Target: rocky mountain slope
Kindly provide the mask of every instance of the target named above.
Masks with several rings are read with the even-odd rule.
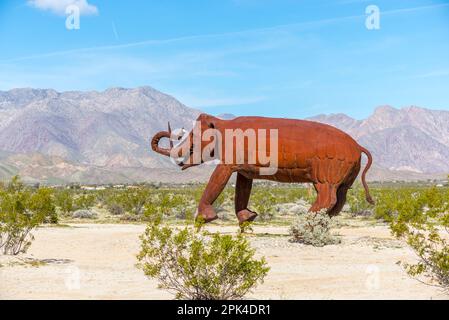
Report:
[[[371,116],[363,120],[355,120],[343,114],[321,115],[309,119],[316,121],[330,124],[339,128],[350,134],[362,145],[367,147],[372,153],[377,164],[385,169],[410,171],[418,173],[433,174],[449,172],[449,111],[440,111],[421,108],[415,106],[399,109],[388,106],[382,106],[377,108]]]
[[[70,182],[93,183],[106,183],[146,181],[177,182],[204,181],[212,168],[195,167],[182,172],[167,159],[152,152],[149,145],[149,139],[155,132],[166,129],[168,119],[173,128],[191,128],[192,122],[201,112],[184,105],[172,97],[149,87],[141,87],[133,89],[113,88],[100,92],[95,91],[83,92],[57,92],[53,90],[33,89],[16,89],[8,91],[0,91],[0,179],[5,179],[14,174],[20,174],[26,180],[60,184]],[[369,176],[370,180],[407,179],[425,179],[449,173],[449,112],[413,107],[398,109],[384,105],[376,109],[373,115],[364,120],[357,120],[342,114],[320,115],[310,119],[339,127],[353,136],[363,145],[372,151],[376,164]],[[233,115],[223,113],[222,118],[231,119]]]
[[[173,168],[170,162],[153,153],[150,148],[149,139],[155,132],[167,129],[167,119],[171,122],[172,128],[189,127],[200,111],[185,106],[175,99],[150,87],[142,87],[133,89],[114,88],[101,92],[57,92],[53,90],[25,89],[16,89],[0,93],[0,175],[7,176],[13,173],[18,173],[30,180],[55,181],[100,182],[127,182],[141,180],[163,179],[165,168]]]

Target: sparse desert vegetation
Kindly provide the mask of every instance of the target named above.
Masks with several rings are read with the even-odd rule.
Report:
[[[174,229],[156,222],[149,225],[141,237],[142,245],[138,258],[145,273],[148,277],[157,279],[159,287],[174,292],[176,299],[203,300],[226,300],[243,298],[253,287],[262,282],[269,270],[264,258],[254,259],[255,250],[251,248],[249,243],[242,234],[236,236],[228,235],[221,235],[218,231],[211,235],[207,232],[198,230],[195,226],[185,227],[180,230]]]
[[[367,205],[359,185],[350,190],[344,213],[331,219],[323,215],[306,213],[316,194],[310,186],[294,185],[255,184],[249,207],[260,213],[260,217],[241,234],[233,210],[234,187],[229,185],[215,203],[220,219],[194,232],[193,221],[197,203],[205,185],[199,184],[175,185],[131,185],[85,186],[74,185],[55,187],[25,185],[16,177],[0,186],[1,205],[0,209],[0,275],[1,279],[0,298],[45,298],[50,297],[77,298],[240,298],[244,297],[261,298],[447,298],[449,255],[448,248],[449,186],[412,185],[408,184],[372,185],[371,190],[377,205]],[[166,291],[158,289],[172,287],[168,280],[180,271],[184,277],[177,290]],[[167,249],[179,246],[179,253],[176,257],[167,254]],[[248,265],[240,265],[236,256],[247,257]],[[42,289],[40,281],[50,283],[48,291]],[[245,267],[258,263],[253,274]],[[72,276],[82,284],[70,286]],[[230,263],[226,268],[230,273],[222,273],[225,260]],[[140,269],[136,267],[139,251]],[[183,269],[176,269],[181,259]],[[207,266],[208,273],[198,272]]]

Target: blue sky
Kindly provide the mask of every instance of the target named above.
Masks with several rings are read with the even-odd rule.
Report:
[[[113,86],[130,87],[148,85],[172,95],[187,105],[212,114],[227,112],[239,115],[259,115],[300,118],[323,113],[345,113],[357,118],[367,117],[376,106],[388,104],[398,107],[412,105],[449,110],[449,1],[413,0],[389,0],[385,1],[343,0],[326,1],[308,0],[170,0],[164,1],[50,0],[0,0],[0,90],[23,87],[53,88],[59,90],[103,90]],[[81,9],[80,30],[67,30],[63,3],[78,2]],[[365,26],[366,15],[365,10],[368,5],[377,5],[380,10],[380,30],[368,30]]]

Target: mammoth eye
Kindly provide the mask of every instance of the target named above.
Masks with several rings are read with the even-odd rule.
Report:
[[[209,122],[208,127],[214,129],[215,127],[216,126],[212,123],[210,123]]]

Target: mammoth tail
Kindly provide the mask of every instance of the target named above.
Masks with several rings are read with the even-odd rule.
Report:
[[[361,176],[362,184],[364,188],[366,195],[366,199],[369,203],[374,205],[375,203],[370,194],[368,186],[365,180],[365,177],[367,172],[371,166],[372,162],[372,157],[369,151],[366,149],[360,146],[359,146],[362,152],[367,156],[368,160],[368,161],[363,171]]]

